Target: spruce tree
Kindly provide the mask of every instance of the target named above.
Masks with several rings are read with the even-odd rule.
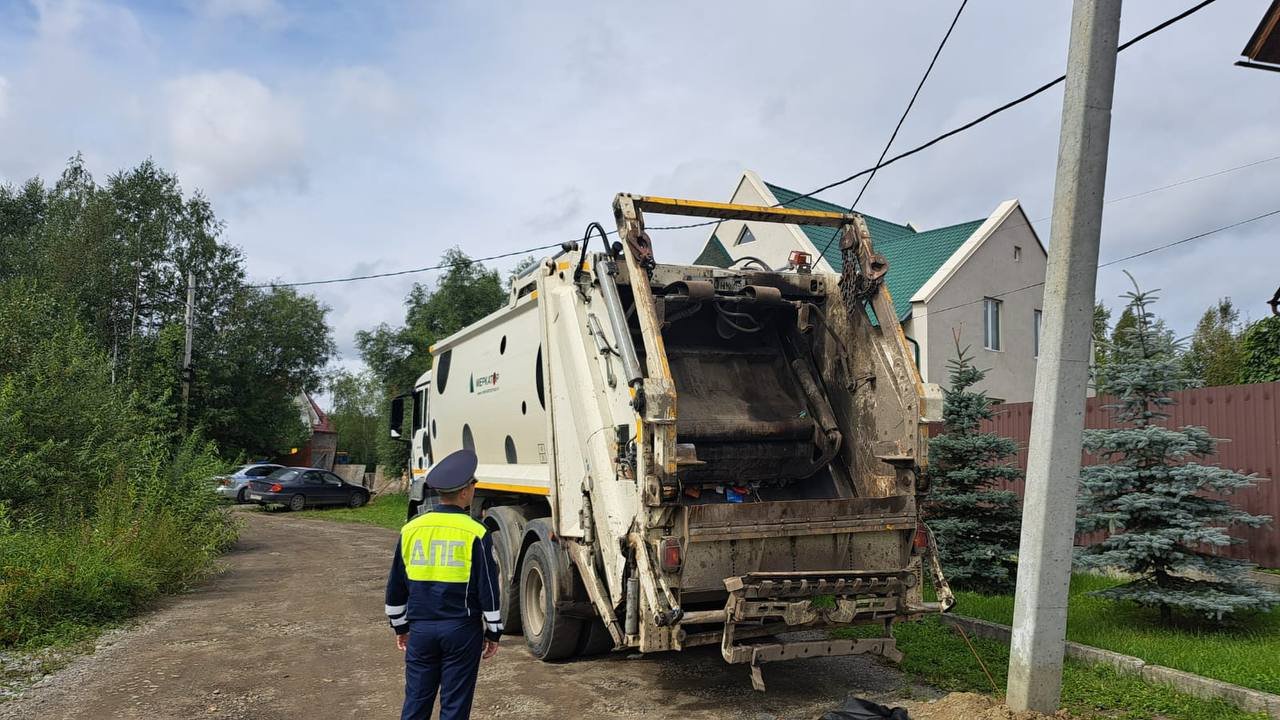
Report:
[[[1013,440],[980,431],[980,422],[992,418],[991,401],[985,393],[973,389],[987,374],[973,365],[966,349],[961,349],[957,341],[957,355],[950,363],[950,388],[944,391],[944,431],[929,442],[929,476],[931,487],[924,509],[930,527],[935,535],[944,572],[953,586],[989,592],[1011,592],[1014,579],[1014,558],[1019,540],[1020,511],[1016,493],[999,489],[997,483],[1019,479],[1020,471],[1007,460],[1018,450]]]
[[[1095,378],[1100,393],[1108,397],[1115,428],[1085,430],[1084,449],[1102,461],[1081,470],[1080,531],[1110,530],[1110,536],[1080,553],[1077,563],[1085,568],[1124,571],[1134,579],[1095,594],[1157,608],[1166,622],[1176,610],[1217,619],[1240,610],[1265,609],[1280,601],[1280,595],[1262,589],[1247,579],[1252,564],[1216,555],[1212,551],[1244,542],[1228,533],[1231,525],[1258,527],[1269,523],[1270,517],[1249,515],[1221,497],[1254,485],[1253,477],[1199,462],[1215,455],[1218,441],[1203,427],[1188,426],[1176,429],[1166,427],[1166,409],[1174,403],[1170,393],[1186,385],[1175,336],[1149,311],[1155,295],[1137,290],[1126,295],[1132,324],[1118,332],[1109,362]]]

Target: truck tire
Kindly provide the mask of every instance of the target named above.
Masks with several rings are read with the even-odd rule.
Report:
[[[504,634],[519,635],[522,631],[520,604],[520,592],[512,592],[517,588],[515,570],[512,566],[516,559],[515,553],[510,550],[506,534],[500,531],[491,531],[490,535],[499,583],[500,619],[504,627]]]
[[[614,641],[602,619],[594,618],[586,623],[582,631],[577,654],[584,656],[598,655],[610,652],[614,649]]]
[[[521,568],[520,577],[520,614],[527,645],[534,656],[543,661],[559,660],[571,656],[577,648],[582,628],[581,620],[569,617],[557,611],[556,606],[560,600],[559,589],[562,585],[561,568],[555,557],[556,549],[547,540],[538,540],[527,549]]]

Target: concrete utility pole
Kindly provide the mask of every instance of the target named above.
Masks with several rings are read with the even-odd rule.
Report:
[[[188,418],[188,407],[191,378],[191,367],[194,317],[195,279],[193,271],[189,271],[185,317],[185,332],[184,357],[182,375],[182,428],[186,430]]]
[[[1020,545],[1007,693],[1009,708],[1051,713],[1059,709],[1078,478],[1080,469],[1084,406],[1088,381],[1093,311],[1121,6],[1121,0],[1074,0],[1044,299],[1044,331],[1036,378]]]

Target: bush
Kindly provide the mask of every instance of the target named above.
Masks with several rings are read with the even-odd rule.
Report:
[[[21,348],[0,362],[0,646],[81,637],[102,623],[117,620],[135,612],[162,593],[180,589],[207,571],[213,559],[234,537],[234,523],[217,505],[209,480],[225,468],[212,445],[195,433],[179,438],[164,432],[163,411],[112,384],[110,360],[58,306],[29,283],[0,283],[0,346]]]
[[[137,515],[124,497],[109,499],[106,513],[96,518],[54,529],[7,522],[0,526],[0,641],[0,645],[39,644],[88,636],[103,623],[120,620],[143,609],[159,595],[179,590],[202,576],[221,547],[233,536],[227,523],[211,522],[194,527],[183,522],[170,510]],[[114,519],[131,515],[125,526],[118,525]]]

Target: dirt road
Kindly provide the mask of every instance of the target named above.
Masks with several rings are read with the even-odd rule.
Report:
[[[198,590],[172,600],[111,643],[41,682],[20,699],[0,704],[0,718],[210,718],[267,720],[299,718],[398,718],[402,687],[402,660],[382,615],[385,574],[395,534],[383,529],[247,511],[241,540],[224,561],[225,570]],[[868,658],[814,659],[766,666],[767,694],[753,693],[746,669],[724,665],[716,647],[680,654],[638,657],[623,653],[551,665],[531,659],[520,637],[507,637],[498,655],[483,665],[473,714],[476,719],[677,718],[684,720],[727,720],[814,719],[852,693],[884,702],[937,696],[930,688],[911,686],[899,673]]]

